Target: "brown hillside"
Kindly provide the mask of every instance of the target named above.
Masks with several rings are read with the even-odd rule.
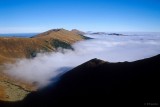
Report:
[[[48,31],[35,36],[32,38],[41,38],[39,37],[44,38],[51,38],[55,39],[62,40],[67,43],[70,43],[71,44],[77,41],[84,39],[83,36],[77,33],[63,29],[52,29],[54,30],[50,30]]]
[[[31,38],[26,38],[0,37],[0,100],[10,101],[14,101],[23,99],[29,92],[35,90],[35,86],[32,85],[35,85],[31,83],[27,83],[24,81],[17,80],[6,75],[4,75],[4,68],[2,65],[5,63],[14,63],[14,61],[18,58],[31,58],[36,57],[36,54],[42,52],[48,52],[57,51],[55,50],[59,47],[70,49],[72,49],[71,44],[76,43],[74,42],[80,41],[85,39],[84,36],[78,34],[73,32],[62,29],[54,29],[37,35]]]
[[[50,30],[46,32],[42,33],[31,38],[9,38],[1,37],[0,40],[0,64],[2,64],[4,62],[10,61],[11,59],[18,58],[26,58],[35,57],[36,55],[36,53],[43,52],[48,52],[55,51],[57,47],[67,48],[71,48],[71,44],[75,43],[76,42],[84,39],[84,37],[78,34],[74,33],[73,32],[62,29],[53,29],[55,30]]]

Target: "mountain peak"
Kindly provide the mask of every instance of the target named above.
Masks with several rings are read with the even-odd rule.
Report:
[[[86,33],[84,32],[76,29],[72,29],[71,32],[73,32],[77,34],[84,35]]]
[[[105,63],[106,63],[106,62],[97,58],[93,58],[95,59],[91,59],[90,61],[86,62],[86,64],[99,65]]]
[[[74,68],[75,69],[79,70],[81,73],[81,70],[88,68],[92,68],[96,67],[105,63],[106,63],[108,62],[95,58],[93,59],[92,59]]]
[[[66,30],[62,28],[57,28],[59,29],[52,29],[39,34],[32,37],[33,38],[47,36],[51,34],[51,33],[55,33],[67,31],[67,30]],[[70,31],[68,31],[68,32],[69,32]]]
[[[82,33],[79,32],[82,32],[77,30],[75,31],[76,30],[72,31],[74,30],[70,31],[62,28],[57,28],[59,29],[52,29],[45,32],[39,34],[32,37],[30,38],[37,38],[42,37],[40,38],[45,37],[50,37],[58,39],[63,38],[64,38],[68,37],[74,39],[72,38],[77,38],[77,37],[82,39],[86,39],[85,38]]]
[[[62,28],[57,28],[59,29],[52,29],[49,31],[54,31],[54,32],[66,30]]]

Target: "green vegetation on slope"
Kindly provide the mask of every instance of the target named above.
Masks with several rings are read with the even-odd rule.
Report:
[[[62,47],[60,48],[69,49],[73,50],[72,46],[68,43],[60,41],[61,40],[56,39],[52,41],[51,45],[55,47],[56,49]]]

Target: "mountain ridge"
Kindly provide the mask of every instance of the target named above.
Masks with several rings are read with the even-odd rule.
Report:
[[[85,39],[84,36],[80,35],[64,29],[52,29],[54,30],[50,30],[43,33],[41,33],[33,37],[29,38],[19,38],[9,37],[11,38],[4,37],[0,37],[0,51],[1,49],[0,56],[0,60],[1,64],[6,59],[13,58],[11,59],[18,58],[26,58],[35,57],[35,54],[41,52],[41,51],[48,52],[54,51],[59,47],[71,49],[71,44],[76,43],[74,42],[80,41]],[[63,45],[65,47],[62,47]],[[62,43],[62,46],[61,45]]]
[[[82,106],[97,105],[102,106],[100,105],[111,106],[120,105],[127,106],[131,105],[132,106],[138,105],[139,106],[145,106],[145,104],[150,103],[160,104],[160,93],[159,91],[160,89],[158,85],[160,78],[159,79],[160,73],[160,55],[156,55],[156,56],[149,58],[131,62],[109,63],[98,59],[93,59],[84,63],[73,69],[61,76],[58,82],[54,85],[49,86],[36,92],[29,94],[23,101],[15,103],[0,103],[9,105],[7,104],[15,105],[18,107],[22,106],[26,107],[43,106],[53,107],[51,106],[61,106],[64,104],[67,106],[73,107],[77,104]]]

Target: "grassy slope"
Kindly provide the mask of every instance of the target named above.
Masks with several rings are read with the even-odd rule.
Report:
[[[38,35],[32,38],[0,38],[0,64],[2,64],[4,62],[13,60],[15,58],[28,58],[36,56],[36,53],[43,52],[49,52],[54,51],[59,47],[67,48],[71,48],[71,44],[75,43],[76,42],[85,39],[82,36],[72,32],[62,29],[58,31],[53,31],[51,30],[44,33]]]
[[[30,58],[35,57],[37,53],[42,52],[48,52],[57,51],[55,50],[59,47],[70,49],[72,49],[71,44],[72,44],[78,41],[85,39],[84,37],[80,35],[73,32],[62,29],[58,29],[54,30],[50,30],[46,32],[40,34],[31,38],[12,38],[0,37],[0,78],[0,100],[9,101],[14,101],[22,99],[28,92],[24,90],[28,90],[31,91],[33,86],[31,85],[33,84],[28,84],[21,81],[17,81],[12,78],[6,76],[2,74],[3,68],[1,65],[5,63],[12,63],[18,58]],[[13,94],[9,93],[12,92],[13,92]]]

